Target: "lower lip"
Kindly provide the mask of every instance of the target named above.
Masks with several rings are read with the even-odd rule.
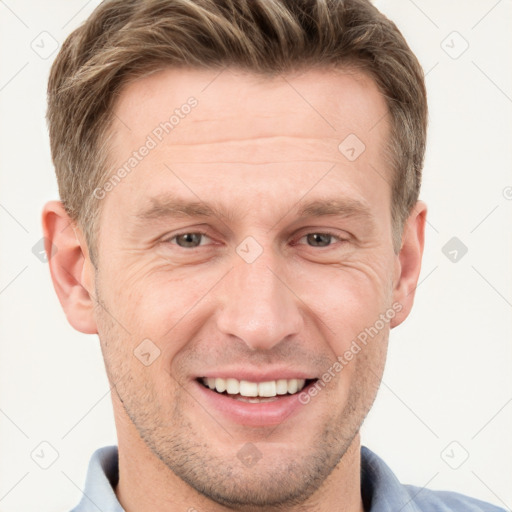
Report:
[[[248,426],[266,426],[277,425],[282,423],[296,414],[304,406],[299,400],[300,394],[307,390],[308,386],[299,392],[293,395],[278,395],[276,401],[255,403],[245,402],[232,398],[225,394],[221,394],[211,390],[197,381],[194,381],[204,401],[217,410],[225,417],[238,424]],[[205,409],[209,410],[208,405]]]

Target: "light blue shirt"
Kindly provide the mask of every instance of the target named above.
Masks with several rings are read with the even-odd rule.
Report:
[[[454,492],[442,491],[434,491],[423,488],[407,485],[402,485],[386,464],[376,455],[363,445],[361,449],[361,489],[365,512],[506,512],[501,508]],[[116,498],[114,490],[118,480],[118,451],[116,446],[110,446],[96,450],[90,460],[85,487],[81,501],[71,512],[125,512]]]

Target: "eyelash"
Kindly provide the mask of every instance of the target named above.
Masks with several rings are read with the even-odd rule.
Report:
[[[165,243],[169,243],[176,246],[186,250],[191,250],[199,248],[200,246],[189,248],[182,247],[177,244],[171,242],[182,235],[191,234],[197,234],[206,237],[210,238],[208,234],[204,231],[200,230],[196,230],[194,231],[185,231],[174,235],[170,238],[164,240]],[[306,233],[299,238],[299,240],[311,234],[316,234],[327,235],[337,239],[338,242],[343,243],[349,240],[346,238],[342,238],[340,235],[328,230],[323,231],[314,231]],[[322,249],[326,249],[331,247],[331,245],[324,247],[316,247]],[[308,246],[314,248],[314,246]]]

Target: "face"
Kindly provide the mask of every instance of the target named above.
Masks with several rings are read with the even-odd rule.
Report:
[[[301,501],[312,494],[331,474],[351,444],[374,399],[383,369],[389,330],[402,304],[395,303],[400,264],[392,244],[390,169],[383,163],[388,134],[385,101],[370,78],[353,72],[315,71],[269,79],[231,70],[221,72],[165,70],[126,86],[115,108],[114,137],[109,159],[119,176],[96,193],[101,202],[95,293],[99,302],[94,314],[109,377],[117,397],[118,414],[125,414],[149,449],[175,474],[199,492],[223,505],[269,506]]]

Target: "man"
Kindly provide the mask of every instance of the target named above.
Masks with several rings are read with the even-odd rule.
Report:
[[[390,329],[404,321],[412,307],[423,252],[426,205],[418,200],[426,133],[427,109],[422,69],[395,26],[366,1],[171,0],[113,1],[103,3],[65,42],[50,74],[48,116],[52,149],[62,202],[48,202],[42,217],[48,245],[51,274],[57,293],[71,325],[83,333],[98,333],[111,389],[119,446],[99,449],[91,460],[83,499],[74,511],[99,510],[154,511],[423,511],[440,510],[494,511],[500,509],[465,496],[401,485],[381,459],[360,444],[359,429],[373,402],[382,376]]]

